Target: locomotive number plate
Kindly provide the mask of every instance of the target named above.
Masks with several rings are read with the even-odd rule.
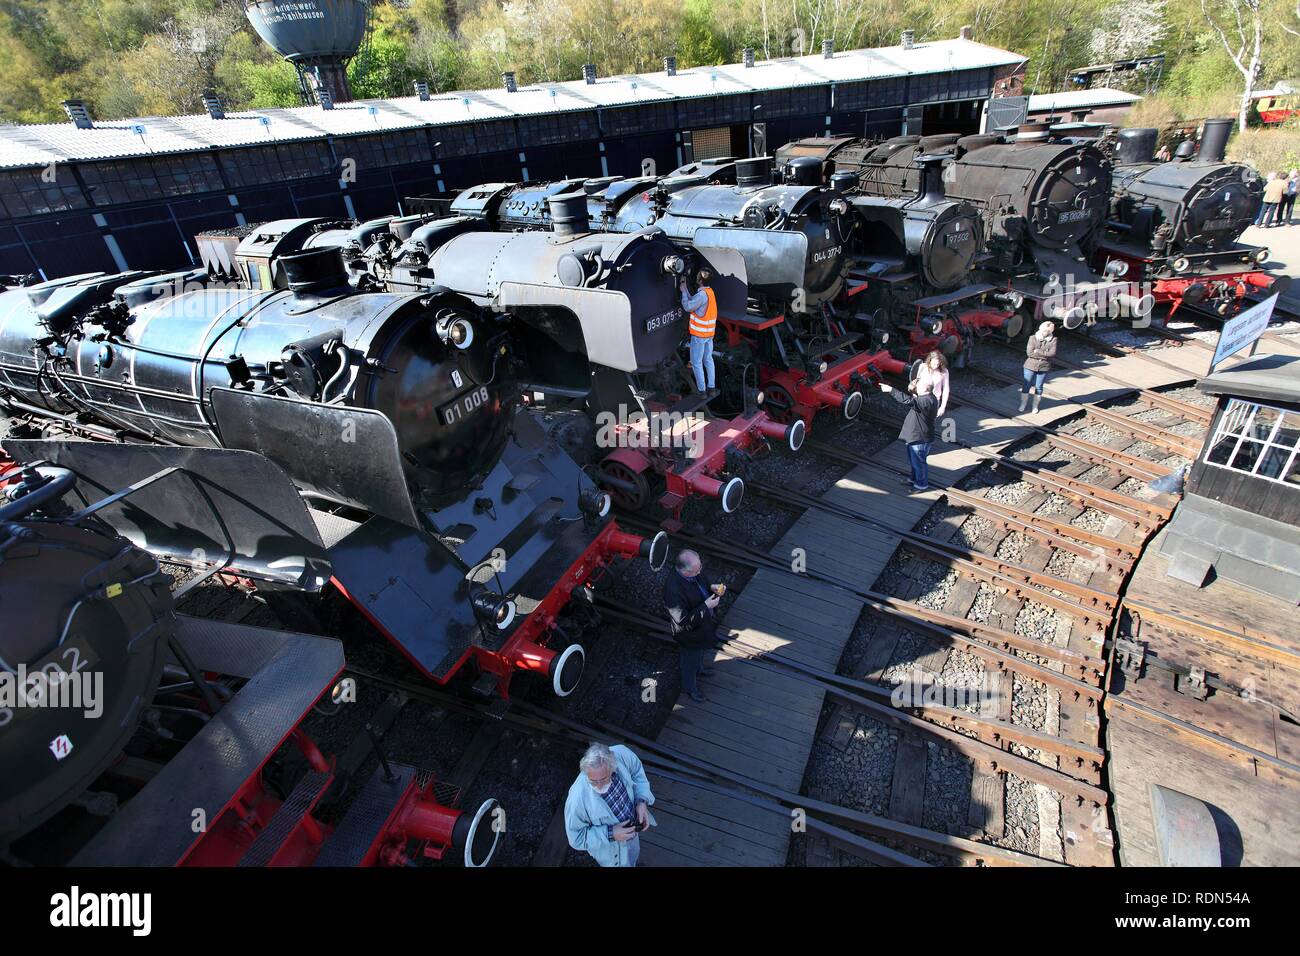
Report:
[[[1207,220],[1204,224],[1203,228],[1207,230],[1222,230],[1231,228],[1233,225],[1233,220],[1228,218],[1221,219]]]
[[[1058,216],[1058,223],[1068,223],[1081,221],[1087,218],[1089,214],[1087,210],[1068,210],[1061,212]]]
[[[487,386],[481,386],[459,396],[438,408],[438,420],[443,424],[449,426],[454,425],[467,418],[489,400]]]
[[[970,241],[972,237],[972,233],[969,229],[949,234],[944,238],[944,243],[950,248],[955,248]]]
[[[659,329],[666,327],[678,321],[684,317],[684,311],[675,308],[674,309],[649,318],[645,320],[645,330],[647,334],[653,333]]]

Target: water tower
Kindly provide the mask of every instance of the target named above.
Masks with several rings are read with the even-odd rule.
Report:
[[[371,0],[245,0],[245,14],[260,37],[294,66],[298,74],[303,101],[309,103],[317,100],[316,89],[324,88],[335,103],[352,100],[346,69],[347,65],[367,38],[372,12]]]

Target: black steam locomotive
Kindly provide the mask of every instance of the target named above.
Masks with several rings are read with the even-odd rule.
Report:
[[[0,477],[6,500],[0,507],[0,600],[6,626],[0,630],[0,673],[6,686],[0,713],[0,843],[9,862],[87,866],[258,865],[376,865],[406,862],[406,849],[413,838],[428,857],[458,852],[471,867],[489,863],[501,835],[492,826],[497,801],[487,800],[473,813],[461,811],[445,786],[435,795],[431,777],[400,766],[392,779],[376,775],[349,795],[346,770],[323,755],[302,727],[316,702],[329,695],[345,665],[337,640],[177,614],[170,579],[154,557],[109,529],[115,510],[148,508],[154,483],[170,492],[223,458],[250,456],[222,449],[187,449],[208,462],[187,474],[183,468],[113,493],[84,508],[70,502],[102,491],[65,468],[33,465]],[[338,810],[337,822],[327,826],[316,815],[326,804]],[[192,520],[204,511],[200,496],[189,496]]]
[[[679,168],[666,177],[576,179],[552,183],[486,184],[466,190],[446,206],[434,199],[407,200],[414,206],[478,217],[497,230],[535,231],[552,225],[551,204],[568,195],[584,207],[591,226],[618,235],[659,228],[713,267],[712,287],[719,297],[720,351],[714,354],[724,369],[721,381],[732,405],[749,409],[748,396],[760,391],[763,408],[778,420],[804,428],[821,409],[834,409],[850,420],[859,412],[868,382],[879,377],[881,361],[895,367],[887,352],[868,353],[856,347],[863,333],[850,330],[843,308],[845,251],[853,224],[847,201],[818,183],[778,182],[769,156],[746,160],[710,159]]]
[[[918,194],[924,173],[919,158],[931,153],[944,156],[943,181],[946,196],[975,206],[982,216],[987,255],[979,269],[990,283],[1018,293],[1035,305],[1035,315],[1060,319],[1072,328],[1099,314],[1113,312],[1139,318],[1149,314],[1153,299],[1132,295],[1129,287],[1094,273],[1087,261],[1099,242],[1106,218],[1111,186],[1110,160],[1095,144],[1054,136],[1046,124],[1026,124],[1012,136],[943,134],[931,136],[899,136],[877,143],[851,138],[802,139],[777,152],[784,157],[813,156],[823,160],[825,176],[847,171],[855,176],[857,193],[889,198]]]
[[[1095,254],[1097,263],[1122,262],[1129,268],[1129,275],[1151,284],[1157,302],[1171,303],[1171,316],[1182,304],[1203,305],[1216,315],[1226,316],[1236,311],[1247,294],[1272,287],[1277,279],[1258,269],[1270,256],[1266,248],[1241,244],[1238,240],[1259,214],[1264,184],[1250,166],[1223,161],[1233,120],[1207,119],[1198,151],[1193,156],[1191,141],[1181,144],[1172,161],[1159,162],[1154,159],[1158,130],[1146,128],[1121,129],[1112,136],[1115,164],[1113,191],[1106,231]]]
[[[829,182],[834,191],[847,197],[856,222],[850,247],[850,277],[848,294],[857,310],[871,314],[873,329],[894,333],[895,351],[904,345],[907,357],[918,358],[937,348],[961,365],[965,363],[978,339],[997,330],[1008,337],[1016,336],[1024,323],[1016,311],[1024,299],[1019,293],[1002,290],[987,282],[969,282],[984,250],[983,226],[978,210],[971,204],[945,196],[941,172],[943,154],[925,154],[916,158],[919,169],[917,192],[894,197],[867,195],[858,190],[858,176],[849,170],[830,171]],[[784,176],[787,180],[808,183],[818,181],[828,170],[822,159],[795,143],[780,152],[785,155]]]
[[[604,519],[610,502],[517,404],[521,362],[514,343],[525,340],[533,366],[564,376],[563,329],[551,337],[444,287],[411,292],[360,292],[351,285],[338,248],[305,248],[325,223],[293,220],[249,228],[243,234],[201,237],[210,273],[140,278],[136,275],[76,277],[0,293],[0,409],[64,432],[118,442],[5,442],[5,451],[19,463],[46,461],[72,469],[82,490],[127,488],[169,469],[181,469],[202,487],[189,496],[151,494],[146,505],[111,511],[113,527],[137,544],[172,561],[230,570],[270,585],[314,593],[331,581],[431,679],[444,683],[474,663],[477,691],[504,695],[518,670],[544,673],[557,694],[571,693],[581,673],[584,650],[559,623],[571,595],[613,559],[644,554],[662,562],[668,544],[624,534]],[[219,518],[204,523],[191,516],[197,499],[210,501]],[[610,331],[598,344],[630,349],[630,335]],[[235,458],[213,459],[196,453],[211,448],[242,450]],[[225,268],[240,281],[212,281]]]
[[[682,368],[676,355],[687,327],[677,292],[678,279],[706,263],[728,279],[720,288],[723,301],[744,300],[745,278],[741,258],[724,250],[712,250],[715,261],[673,241],[654,226],[626,233],[590,232],[585,194],[548,193],[537,201],[547,204],[546,227],[517,232],[491,232],[487,215],[414,216],[365,224],[348,229],[324,227],[302,241],[305,248],[340,248],[356,286],[392,290],[451,290],[483,308],[511,314],[524,368],[548,370],[545,379],[534,374],[518,384],[524,392],[543,395],[547,413],[580,409],[588,425],[574,428],[574,416],[565,416],[558,427],[567,447],[582,456],[603,458],[598,477],[621,506],[636,511],[656,501],[667,514],[666,527],[676,527],[684,503],[691,497],[716,498],[727,513],[739,507],[745,484],[738,472],[750,452],[768,448],[768,439],[784,441],[793,451],[802,445],[804,425],[779,426],[751,404],[728,423],[696,416],[705,400],[682,395]],[[483,191],[483,205],[501,189]]]

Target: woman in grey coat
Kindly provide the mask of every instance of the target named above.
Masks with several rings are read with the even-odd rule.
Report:
[[[1038,413],[1046,374],[1051,368],[1051,359],[1056,355],[1057,341],[1054,335],[1054,324],[1045,320],[1034,335],[1029,337],[1026,348],[1027,359],[1024,363],[1022,391],[1019,407],[1020,411],[1024,412],[1032,385],[1034,390],[1033,411]]]

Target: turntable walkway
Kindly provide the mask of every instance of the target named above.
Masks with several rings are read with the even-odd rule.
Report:
[[[864,606],[847,590],[794,573],[761,569],[754,575],[722,620],[734,638],[712,663],[717,675],[702,681],[706,704],[680,698],[657,740],[660,744],[744,778],[799,793],[825,703],[822,689],[753,659],[768,650],[824,670],[835,671]],[[785,866],[790,847],[790,820],[731,796],[663,778],[650,770],[658,826],[642,836],[642,864],[654,866]],[[883,531],[864,534],[823,511],[807,511],[771,551],[772,556],[791,561],[793,548],[805,549],[807,567],[871,587],[891,558],[901,538]],[[875,468],[856,467],[823,496],[900,529],[911,529],[942,495],[940,488],[913,495],[896,479]],[[1045,425],[1079,411],[1076,403],[1048,399],[1038,414],[1017,415],[1018,391],[1011,386],[983,395],[983,402],[1004,411],[1000,416],[967,406],[948,409],[961,441],[998,450],[1028,434],[1030,425]],[[1097,362],[1107,375],[1136,387],[1158,387],[1204,375],[1210,354],[1198,348],[1161,349],[1161,359],[1185,371],[1130,356]],[[1116,397],[1131,390],[1084,371],[1057,370],[1049,380],[1048,390],[1086,404]],[[931,454],[930,468],[935,485],[956,484],[983,459],[968,448],[952,447]],[[875,459],[882,466],[907,471],[906,449],[895,441]]]

